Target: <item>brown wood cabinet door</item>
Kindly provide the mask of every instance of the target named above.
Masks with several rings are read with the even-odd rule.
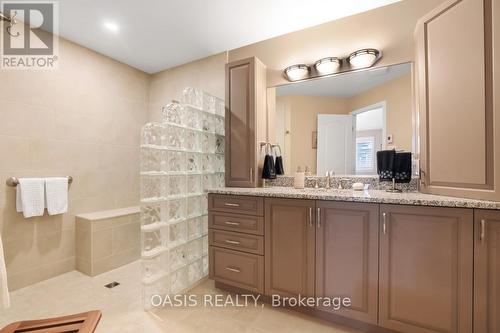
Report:
[[[379,204],[344,203],[321,201],[317,201],[318,215],[316,233],[316,297],[350,297],[352,306],[333,312],[336,314],[373,324],[377,324],[378,308],[378,276]],[[331,309],[321,308],[321,310],[331,311]]]
[[[225,147],[226,186],[243,187],[255,187],[260,185],[262,160],[260,153],[259,141],[269,142],[267,129],[268,121],[266,103],[266,67],[257,58],[253,57],[226,64],[226,90]]]
[[[256,164],[255,147],[256,143],[255,134],[255,102],[253,97],[255,93],[254,85],[255,63],[250,59],[243,59],[226,65],[226,129],[225,133],[226,147],[225,151],[226,161],[226,186],[254,187],[255,181]]]
[[[494,32],[500,22],[500,12],[497,0],[450,0],[443,3],[419,21],[416,32],[417,108],[419,115],[422,180],[422,191],[428,193],[450,195],[493,200],[500,200],[500,168],[495,165],[495,157],[500,155],[500,136],[495,131],[500,131],[500,71],[493,69],[500,66],[500,36]],[[469,52],[463,50],[475,50]]]
[[[391,329],[406,333],[467,333],[472,332],[473,246],[473,211],[468,209],[381,205],[380,266],[379,295],[380,299],[379,325]]]
[[[265,199],[265,293],[269,295],[274,294],[284,296],[314,296],[315,239],[315,201],[311,200],[279,199]]]
[[[474,333],[495,333],[500,332],[500,211],[479,210],[475,210],[474,217],[475,222],[474,243],[475,243],[474,258]]]

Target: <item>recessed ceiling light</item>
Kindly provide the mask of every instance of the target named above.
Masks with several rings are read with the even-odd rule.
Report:
[[[116,23],[112,22],[104,22],[104,27],[110,31],[115,33],[119,31],[119,27]]]
[[[286,68],[284,72],[287,77],[290,81],[294,81],[303,79],[307,78],[307,77],[309,73],[309,66],[308,66],[304,64],[296,64],[298,65],[293,65]]]
[[[372,66],[379,58],[381,52],[375,49],[362,49],[352,53],[349,57],[348,60],[352,67],[357,68],[364,68]]]
[[[315,67],[317,71],[321,74],[331,74],[337,71],[340,66],[340,61],[338,58],[334,57],[328,57],[319,60],[315,63]]]

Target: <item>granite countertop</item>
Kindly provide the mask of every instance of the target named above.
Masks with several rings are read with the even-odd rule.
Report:
[[[491,209],[500,210],[500,202],[460,198],[427,194],[416,192],[390,193],[383,190],[354,191],[351,189],[342,190],[334,189],[317,189],[313,188],[297,189],[289,187],[246,188],[227,187],[219,188],[209,189],[207,193],[222,194],[269,197],[322,200],[371,203],[412,205],[423,206],[450,207]]]

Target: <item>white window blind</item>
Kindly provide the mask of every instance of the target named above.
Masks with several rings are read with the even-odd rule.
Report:
[[[373,172],[375,169],[375,137],[371,136],[372,137],[360,137],[356,138],[356,171],[360,173]]]

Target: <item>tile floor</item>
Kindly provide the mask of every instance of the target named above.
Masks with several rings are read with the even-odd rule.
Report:
[[[104,313],[96,333],[119,333],[136,332],[152,333],[173,332],[177,333],[206,332],[244,332],[248,333],[303,332],[356,333],[357,331],[339,326],[334,326],[324,321],[288,310],[260,306],[216,308],[209,307],[185,308],[157,308],[149,312],[142,310],[142,297],[140,280],[141,274],[140,262],[138,261],[92,278],[75,271],[70,272],[11,293],[11,309],[0,311],[0,328],[11,322],[26,319],[45,318],[98,309]],[[207,279],[190,292],[195,295],[223,293],[214,288],[213,281]],[[121,285],[112,289],[104,288],[104,284],[117,280]]]

